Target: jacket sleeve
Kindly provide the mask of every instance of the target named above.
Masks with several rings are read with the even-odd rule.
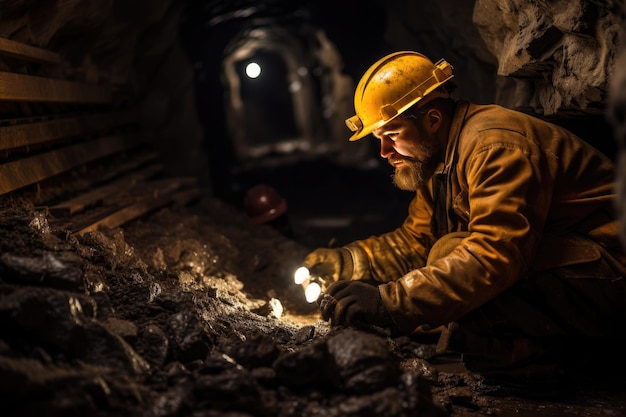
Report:
[[[468,235],[450,254],[426,266],[412,270],[397,280],[380,286],[381,295],[386,306],[399,327],[408,332],[425,323],[435,326],[456,320],[496,296],[517,281],[528,269],[534,255],[549,208],[552,182],[540,168],[539,152],[532,148],[532,141],[506,140],[507,136],[521,133],[496,131],[485,133],[463,162],[457,168],[461,183],[467,186],[460,193],[467,193],[466,197],[454,196],[456,201],[468,201],[469,207],[463,208],[468,216]]]
[[[354,266],[353,280],[371,280],[384,283],[396,280],[412,270],[425,266],[428,252],[434,241],[434,237],[430,232],[430,220],[432,213],[432,199],[429,187],[425,186],[418,190],[409,207],[409,213],[406,219],[400,227],[393,231],[379,236],[375,236],[354,242],[346,246],[352,255]]]

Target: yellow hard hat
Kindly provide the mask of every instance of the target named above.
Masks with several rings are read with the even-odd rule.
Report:
[[[439,97],[448,97],[448,92],[433,91],[453,77],[453,68],[449,63],[442,59],[435,64],[427,57],[419,53],[411,51],[400,51],[386,56],[379,60],[366,71],[359,82],[355,91],[354,102],[356,114],[345,121],[349,129],[355,133],[350,137],[349,141],[355,141],[365,136],[396,117],[418,102],[425,103]]]

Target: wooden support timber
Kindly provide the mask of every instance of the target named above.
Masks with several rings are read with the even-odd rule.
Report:
[[[0,165],[0,195],[43,180],[58,174],[87,163],[125,150],[131,149],[140,143],[140,139],[133,135],[120,135],[111,137],[105,137],[90,141],[35,155]]]
[[[107,85],[99,85],[55,79],[46,78],[6,72],[0,72],[0,101],[19,101],[70,103],[89,103],[93,104],[110,102],[112,98],[112,94],[111,87]]]
[[[136,130],[136,121],[132,110],[115,110],[112,100],[112,89],[110,85],[59,79],[63,76],[57,72],[53,79],[47,72],[29,63],[56,65],[63,63],[59,55],[47,50],[0,37],[0,61],[5,57],[24,62],[19,72],[0,71],[0,102],[6,103],[5,108],[21,109],[21,113],[6,119],[0,118],[0,150],[5,161],[0,160],[0,195],[34,184],[100,159],[133,149],[143,142]]]
[[[123,193],[137,184],[137,183],[148,179],[162,170],[162,165],[158,164],[153,164],[137,172],[132,173],[119,180],[105,186],[94,188],[67,201],[48,207],[48,211],[53,215],[59,217],[66,217],[81,212],[87,208],[97,205],[116,194]]]
[[[191,178],[171,178],[143,184],[148,188],[147,193],[138,198],[138,201],[131,204],[125,204],[118,209],[113,211],[107,211],[105,215],[98,219],[94,219],[73,231],[79,235],[98,230],[115,228],[155,210],[162,208],[173,203],[186,203],[199,195],[198,190],[187,190],[177,191],[181,188],[195,183],[195,179]]]
[[[12,40],[6,38],[0,37],[0,56],[5,56],[10,58],[14,58],[26,61],[40,63],[57,65],[61,63],[61,59],[59,55],[53,52]]]
[[[51,120],[29,123],[12,124],[5,126],[0,126],[0,151],[25,147],[57,140],[78,137],[87,134],[102,131],[127,124],[134,121],[134,116],[129,112],[115,112],[109,113],[85,114]],[[7,123],[11,123],[10,119]]]
[[[195,178],[158,178],[165,169],[157,160],[157,155],[140,133],[135,113],[127,103],[114,103],[112,85],[97,82],[98,77],[85,77],[93,82],[64,79],[62,61],[59,55],[47,50],[0,37],[0,62],[6,63],[0,73],[0,195],[20,190],[33,198],[40,207],[47,209],[50,226],[81,235],[93,231],[117,227],[167,205],[184,205],[202,195]],[[73,77],[81,72],[75,69],[68,72]],[[24,188],[35,184],[39,186],[34,190]]]

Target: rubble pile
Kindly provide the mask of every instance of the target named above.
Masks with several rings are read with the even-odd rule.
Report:
[[[598,379],[582,378],[582,384],[556,387],[566,396],[548,400],[543,388],[532,387],[543,399],[522,398],[476,374],[461,370],[435,347],[437,340],[396,334],[376,327],[332,328],[320,319],[316,303],[307,304],[301,287],[293,283],[293,274],[309,249],[266,225],[251,225],[242,213],[218,200],[205,198],[191,206],[171,206],[118,229],[76,235],[63,230],[47,212],[15,197],[0,200],[0,396],[3,416],[143,416],[147,417],[204,416],[248,417],[265,416],[291,417],[346,416],[424,417],[525,414],[585,416],[600,409],[606,416],[621,416],[626,408],[623,373],[616,368],[602,368]],[[582,356],[577,363],[582,364],[592,357]]]
[[[394,339],[382,333],[353,329],[329,329],[326,323],[315,321],[315,306],[302,301],[302,291],[289,280],[306,249],[267,226],[250,226],[242,215],[219,202],[208,199],[192,207],[171,207],[122,229],[75,235],[56,229],[51,218],[24,203],[7,202],[0,212],[0,323],[0,391],[4,416],[114,416],[122,415],[145,416],[446,416],[445,408],[433,400],[431,383],[416,362],[415,351],[428,352],[406,338]],[[306,324],[293,320],[298,317],[309,318]]]

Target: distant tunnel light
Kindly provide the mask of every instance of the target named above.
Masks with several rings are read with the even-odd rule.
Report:
[[[252,79],[256,78],[260,75],[261,71],[261,68],[259,64],[255,62],[250,62],[246,67],[245,71],[247,76]]]

